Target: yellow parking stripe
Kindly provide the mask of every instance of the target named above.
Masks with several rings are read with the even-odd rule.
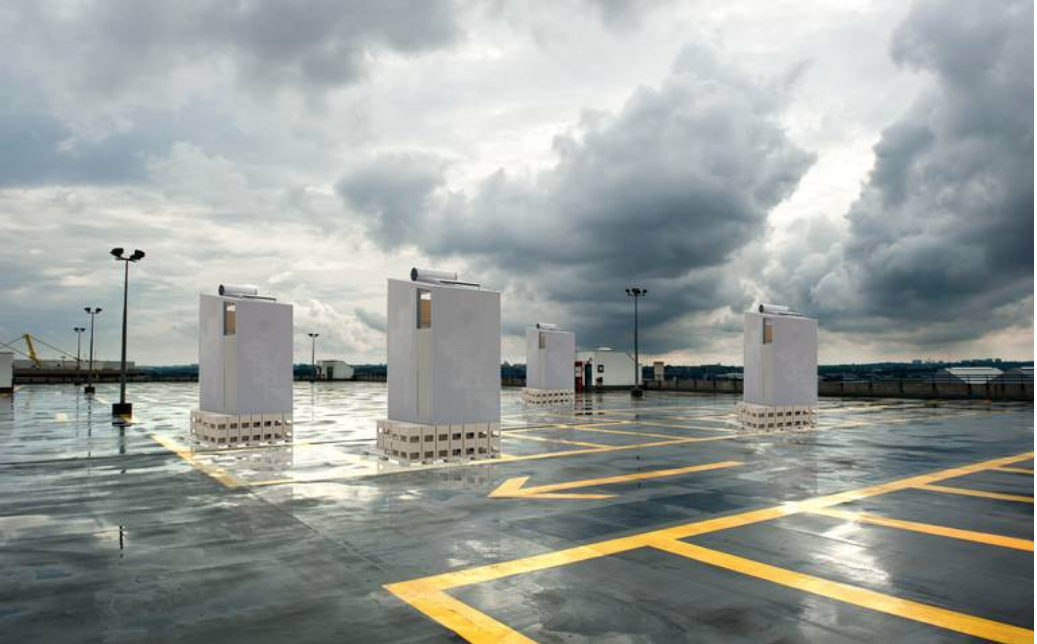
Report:
[[[604,444],[562,439],[537,436],[524,433],[506,433],[505,436],[512,439],[518,439],[527,440],[550,443],[554,443],[594,448],[598,448],[609,447]]]
[[[536,642],[526,637],[504,624],[458,600],[432,585],[413,583],[402,583],[385,586],[388,590],[404,601],[427,615],[448,629],[462,634],[465,639],[473,644],[536,644]]]
[[[204,462],[196,458],[190,449],[182,447],[166,436],[152,434],[151,438],[178,456],[199,471],[207,475],[228,488],[236,488],[243,484],[241,480],[223,469]]]
[[[937,492],[954,494],[984,498],[1020,502],[1034,504],[1034,499],[1032,497],[971,489],[938,485],[918,485],[917,489]]]
[[[969,541],[1002,547],[1034,552],[1034,541],[993,534],[909,521],[863,513],[833,509],[820,509],[811,511],[812,513],[853,522],[865,523]]]
[[[677,540],[683,538],[751,524],[803,512],[808,512],[901,490],[913,488],[998,467],[1033,458],[1033,452],[980,462],[834,494],[628,536],[507,561],[386,585],[386,589],[469,641],[481,644],[500,641],[527,642],[521,635],[478,611],[457,601],[442,591],[454,588],[552,568]],[[1015,627],[918,604],[918,621],[939,620],[947,629],[956,627],[963,632],[984,631],[984,637],[1005,636],[1004,642],[1032,641],[1033,632]],[[862,593],[844,595],[867,603],[882,606],[884,595]],[[1008,639],[1025,636],[1030,639]],[[894,597],[889,601],[902,602]],[[900,608],[909,607],[901,602]]]
[[[1000,472],[1015,473],[1019,474],[1034,475],[1034,470],[1032,469],[1017,467],[1009,467],[1007,466],[1005,467],[992,468],[992,470]]]
[[[874,591],[797,572],[676,540],[661,539],[650,544],[655,548],[691,559],[795,589],[884,613],[924,623],[1001,643],[1032,643],[1035,636],[1032,630],[1011,625],[885,594]]]

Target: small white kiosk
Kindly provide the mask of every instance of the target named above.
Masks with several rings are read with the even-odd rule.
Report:
[[[757,311],[746,312],[744,318],[744,358],[743,401],[737,406],[739,420],[745,428],[767,430],[810,426],[815,423],[818,392],[817,377],[818,325],[816,320],[792,312],[788,307],[765,304],[761,304]]]
[[[0,352],[0,393],[13,393],[13,352]]]
[[[460,280],[453,272],[412,269],[410,281],[389,279],[387,292],[388,419],[378,421],[377,446],[383,455],[405,463],[487,458],[498,457],[500,452],[500,294]]]
[[[244,444],[290,440],[292,432],[293,388],[293,309],[291,305],[276,302],[273,298],[260,296],[255,287],[236,287],[220,285],[218,296],[199,295],[199,375],[200,409],[191,411],[191,432],[196,438],[219,445]]]
[[[575,336],[573,332],[559,329],[553,324],[539,323],[533,328],[528,328],[526,332],[526,386],[522,392],[522,399],[526,404],[551,406],[556,405],[571,405],[574,400],[574,379],[573,368],[575,357]]]

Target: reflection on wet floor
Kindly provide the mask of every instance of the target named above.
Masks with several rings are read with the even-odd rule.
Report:
[[[292,444],[213,449],[188,439],[189,410],[198,403],[195,383],[133,384],[134,424],[114,427],[108,411],[118,388],[101,384],[93,401],[66,386],[25,386],[0,403],[0,632],[19,642],[138,641],[456,641],[456,634],[478,642],[480,632],[543,641],[872,641],[881,637],[897,641],[1032,640],[1033,405],[823,398],[816,430],[766,434],[738,431],[733,396],[653,393],[635,402],[624,392],[588,395],[572,410],[523,408],[517,389],[502,394],[503,459],[454,465],[402,466],[372,456],[376,420],[385,415],[385,386],[373,383],[299,383],[295,390],[295,438]],[[891,488],[830,507],[809,506],[827,496],[982,462],[984,467]],[[674,527],[700,525],[718,517],[732,524],[682,541],[661,537]],[[441,579],[453,590],[436,594],[414,580]],[[618,544],[616,552],[586,555],[601,544]],[[481,570],[513,570],[478,582]],[[766,508],[783,508],[775,517],[753,518]]]

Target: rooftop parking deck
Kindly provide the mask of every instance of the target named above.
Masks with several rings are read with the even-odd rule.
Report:
[[[376,420],[385,414],[385,385],[358,383],[296,384],[294,444],[203,450],[188,440],[188,413],[197,401],[196,384],[133,384],[134,424],[113,427],[109,410],[118,386],[101,384],[92,402],[71,386],[23,386],[0,405],[0,633],[10,642],[452,642],[460,637],[472,642],[879,641],[1033,641],[1033,404],[822,399],[816,430],[749,434],[733,425],[735,397],[654,392],[635,402],[624,391],[582,398],[576,411],[525,411],[516,389],[503,391],[503,459],[458,465],[400,466],[372,457]]]

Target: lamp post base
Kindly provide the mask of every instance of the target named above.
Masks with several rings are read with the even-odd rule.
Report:
[[[112,413],[113,417],[128,417],[132,416],[132,403],[127,402],[123,403],[112,403]]]
[[[86,385],[83,390],[84,394],[89,395],[94,395],[95,391],[95,387],[92,385]]]
[[[639,398],[643,397],[643,391],[640,387],[636,387],[630,390],[630,394],[632,398]]]

